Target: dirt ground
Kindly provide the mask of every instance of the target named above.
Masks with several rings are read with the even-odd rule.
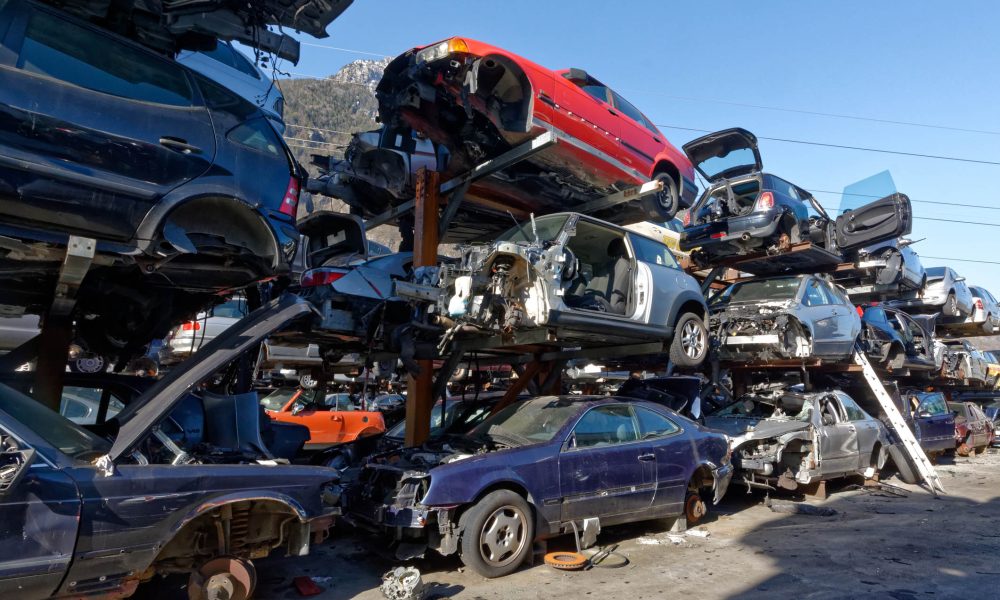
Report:
[[[598,537],[598,546],[612,545],[631,562],[622,568],[564,573],[539,564],[498,580],[486,580],[463,568],[458,558],[433,556],[410,563],[419,569],[431,591],[427,597],[477,600],[506,599],[662,598],[668,595],[681,598],[889,598],[897,600],[985,597],[997,597],[1000,556],[1000,451],[972,458],[943,459],[937,470],[949,495],[936,498],[923,489],[889,478],[906,496],[862,490],[850,480],[831,487],[828,500],[805,499],[803,503],[835,509],[836,514],[827,516],[775,513],[764,505],[764,493],[748,494],[736,484],[700,529],[709,537],[668,536],[662,522],[607,528]],[[372,538],[346,530],[317,548],[306,560],[272,559],[258,562],[258,599],[300,599],[290,580],[301,575],[313,576],[326,591],[314,598],[321,600],[347,599],[372,600],[384,598],[378,589],[381,575],[398,563],[377,555],[379,545]],[[549,541],[549,550],[573,549],[571,536]],[[165,597],[169,587],[186,597],[178,587],[156,585],[156,597]],[[149,590],[140,590],[140,596],[153,597]]]

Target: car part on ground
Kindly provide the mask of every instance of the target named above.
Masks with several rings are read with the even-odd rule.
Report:
[[[559,143],[488,178],[475,182],[466,196],[489,214],[502,217],[506,208],[522,215],[573,210],[576,205],[655,179],[664,180],[663,192],[598,213],[598,217],[617,223],[631,223],[653,218],[663,221],[672,218],[679,207],[690,205],[696,190],[693,169],[688,161],[636,107],[579,68],[554,72],[507,51],[467,38],[452,38],[441,42],[409,50],[389,63],[376,90],[380,120],[393,132],[410,127],[451,151],[446,174],[459,174],[548,130],[556,134]]]
[[[496,577],[514,572],[530,553],[534,540],[572,531],[572,522],[597,517],[602,525],[683,515],[686,498],[692,493],[712,494],[716,502],[725,492],[732,474],[726,438],[656,404],[617,398],[581,397],[541,397],[505,406],[465,436],[449,436],[417,448],[404,449],[374,459],[361,469],[347,470],[344,481],[350,481],[344,507],[352,519],[389,533],[399,542],[424,545],[446,555],[458,552],[466,565],[483,576]]]
[[[711,304],[710,329],[719,342],[719,357],[724,360],[756,362],[809,358],[821,358],[833,360],[848,360],[862,331],[860,318],[843,289],[819,276],[800,275],[765,278],[756,278],[735,283],[713,297]]]
[[[770,489],[801,490],[822,481],[840,477],[862,474],[869,478],[883,466],[890,443],[883,423],[868,415],[850,396],[838,390],[807,393],[782,389],[746,395],[705,417],[705,425],[723,430],[730,438],[737,470],[746,486]]]

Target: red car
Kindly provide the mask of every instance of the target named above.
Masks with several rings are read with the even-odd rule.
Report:
[[[979,454],[985,451],[993,442],[995,438],[995,432],[993,422],[987,417],[979,406],[971,402],[948,402],[948,408],[955,416],[955,440],[957,453],[961,456],[968,456],[974,453]]]
[[[553,131],[559,142],[493,176],[477,181],[465,196],[477,205],[503,213],[507,210],[524,214],[574,210],[576,205],[657,178],[664,180],[664,192],[596,213],[601,218],[620,225],[646,220],[669,221],[680,207],[689,207],[697,192],[692,164],[640,111],[620,95],[580,69],[550,70],[502,49],[466,38],[454,38],[408,51],[390,62],[376,90],[381,120],[390,131],[411,128],[451,151],[445,174],[457,174],[545,132]]]

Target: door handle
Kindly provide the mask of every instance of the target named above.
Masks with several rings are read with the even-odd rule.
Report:
[[[617,116],[619,114],[612,108],[608,107],[608,109],[607,109],[610,114]]]
[[[653,138],[654,142],[658,143],[662,143],[662,140],[659,138],[655,136],[653,136]]]
[[[655,459],[655,454],[649,453],[645,454],[643,454],[638,456],[638,460],[645,462],[651,461]]]
[[[165,136],[159,138],[159,144],[170,149],[179,151],[186,154],[198,153],[202,152],[201,148],[187,143],[186,140],[174,137]]]

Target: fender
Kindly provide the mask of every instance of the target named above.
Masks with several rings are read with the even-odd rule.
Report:
[[[700,293],[693,290],[682,290],[675,298],[668,319],[667,326],[673,327],[680,315],[680,311],[682,306],[690,301],[697,302],[701,308],[701,317],[707,320],[708,311],[704,296]]]
[[[477,500],[483,490],[501,484],[512,484],[528,491],[528,502],[535,503],[531,487],[516,473],[510,467],[499,470],[484,471],[473,479],[464,481],[460,487],[450,487],[445,489],[438,485],[432,474],[430,488],[421,503],[428,506],[444,506],[469,504]]]

